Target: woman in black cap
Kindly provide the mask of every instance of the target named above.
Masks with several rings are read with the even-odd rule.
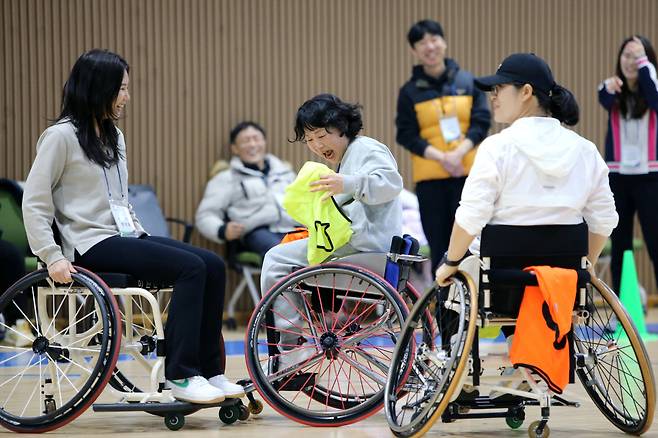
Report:
[[[578,105],[572,93],[556,83],[549,67],[543,60],[533,54],[519,53],[506,57],[494,75],[476,79],[475,83],[480,88],[490,92],[495,121],[510,126],[484,140],[481,145],[471,172],[466,180],[447,252],[436,273],[437,283],[446,286],[471,244],[471,252],[479,253],[479,241],[475,239],[486,224],[529,225],[560,224],[578,224],[585,220],[589,229],[589,259],[594,265],[607,238],[617,224],[618,218],[608,180],[608,169],[594,144],[562,125],[576,125],[579,117]]]

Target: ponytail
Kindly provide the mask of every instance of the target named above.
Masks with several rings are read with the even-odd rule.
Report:
[[[536,93],[539,105],[542,109],[561,122],[569,126],[577,125],[579,118],[579,107],[574,95],[568,89],[556,84],[551,91],[550,96],[543,93]]]

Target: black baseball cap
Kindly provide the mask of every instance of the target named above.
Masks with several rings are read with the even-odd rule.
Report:
[[[474,82],[477,87],[485,91],[491,91],[495,85],[512,83],[529,84],[533,86],[534,90],[549,95],[556,84],[549,66],[544,60],[532,53],[516,53],[505,58],[498,68],[495,74],[483,77],[475,78]]]

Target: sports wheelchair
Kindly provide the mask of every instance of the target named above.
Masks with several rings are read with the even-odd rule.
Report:
[[[390,253],[359,253],[295,271],[274,285],[264,296],[254,311],[248,325],[245,342],[247,367],[253,386],[273,409],[293,420],[310,426],[339,426],[354,423],[378,411],[383,403],[383,391],[394,347],[408,313],[406,304],[415,302],[419,295],[407,278],[412,264],[426,260],[418,255],[418,242],[408,236],[395,236],[392,241]],[[428,335],[426,340],[430,345],[434,337]]]
[[[578,275],[576,298],[572,314],[572,325],[567,344],[570,352],[569,382],[574,384],[576,374],[593,402],[609,421],[624,432],[638,435],[648,430],[652,422],[655,405],[655,381],[647,353],[633,323],[612,290],[598,279],[590,277],[586,256],[588,252],[587,225],[583,225],[521,226],[488,225],[482,232],[480,257],[471,256],[462,261],[450,287],[430,290],[417,301],[403,327],[392,357],[385,390],[385,411],[390,428],[396,436],[411,437],[423,436],[440,417],[444,423],[466,418],[504,418],[510,428],[519,428],[525,420],[525,406],[540,406],[541,419],[531,423],[528,432],[531,437],[547,437],[550,433],[548,422],[551,407],[580,405],[548,390],[547,385],[526,368],[518,368],[516,377],[501,377],[501,372],[485,372],[478,330],[501,325],[504,333],[515,324],[525,285],[537,285],[537,278],[531,273],[522,271],[523,267],[543,265],[575,269]],[[425,338],[428,311],[436,317],[431,320],[434,343],[426,343]],[[479,396],[480,389],[491,389],[490,396]],[[411,367],[408,357],[410,350],[413,358]]]
[[[72,274],[73,281],[66,285],[55,285],[45,269],[35,271],[22,278],[0,296],[0,313],[9,306],[15,306],[29,326],[29,334],[19,332],[10,327],[5,328],[15,332],[16,345],[0,344],[0,424],[15,432],[44,432],[56,429],[72,421],[93,404],[94,411],[106,412],[141,411],[164,417],[165,426],[174,431],[183,427],[186,415],[208,407],[219,407],[219,419],[226,424],[247,419],[251,413],[260,413],[263,405],[250,394],[248,408],[238,399],[230,399],[214,405],[200,405],[176,401],[164,387],[164,327],[173,285],[147,284],[128,275],[114,273],[98,275],[76,266],[78,272]],[[101,394],[104,403],[94,403]],[[110,391],[102,392],[108,383]]]

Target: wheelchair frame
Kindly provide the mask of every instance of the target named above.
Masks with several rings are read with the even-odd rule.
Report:
[[[547,424],[551,406],[568,406],[577,407],[579,403],[571,402],[549,391],[544,384],[538,384],[527,368],[521,368],[521,376],[515,380],[527,380],[531,391],[522,391],[502,386],[489,386],[491,390],[512,395],[511,400],[474,396],[461,390],[466,379],[471,379],[474,387],[479,387],[481,382],[508,380],[499,376],[482,376],[477,327],[516,325],[516,318],[497,316],[493,310],[491,284],[499,288],[512,284],[516,286],[536,285],[536,277],[518,270],[491,269],[490,257],[483,256],[480,260],[481,285],[476,287],[468,272],[459,271],[443,301],[439,299],[440,291],[428,291],[412,309],[395,351],[386,390],[386,415],[393,433],[398,436],[418,437],[426,433],[440,416],[445,423],[458,419],[504,417],[511,428],[519,428],[525,418],[524,407],[530,405],[540,406],[541,418],[530,425],[529,434],[533,437],[546,437],[551,433]],[[574,383],[574,374],[578,375],[588,393],[598,408],[615,426],[628,433],[641,434],[650,428],[655,406],[655,382],[647,353],[631,320],[612,291],[599,279],[589,278],[587,258],[580,257],[579,287],[573,312],[573,325],[569,337],[573,360],[569,382]],[[433,298],[438,308],[454,306],[454,293],[461,288],[469,291],[467,300],[471,316],[466,322],[464,310],[460,315],[460,320],[468,324],[468,336],[461,336],[455,341],[449,340],[449,348],[457,348],[444,353],[448,357],[454,354],[460,357],[458,364],[432,371],[424,363],[422,344],[414,362],[416,368],[424,367],[430,371],[418,372],[410,377],[397,378],[398,359],[408,347],[404,344],[415,344],[412,334],[420,312]],[[639,412],[637,420],[623,405],[628,394],[615,395],[619,402],[603,390],[597,370],[599,361],[605,364],[604,358],[609,354],[637,360],[636,366],[641,378],[640,384],[634,376],[632,381],[643,393],[644,399],[634,409]],[[602,325],[615,316],[618,321],[617,335],[613,333],[607,341],[604,328],[594,326],[601,305],[608,305],[611,310],[606,312],[607,320],[598,321]],[[423,376],[433,381],[425,390],[424,396],[414,398],[410,395],[415,381],[422,380]],[[586,347],[587,340],[579,337],[584,334],[602,338],[596,345]],[[436,383],[437,378],[455,372],[448,382]],[[437,351],[433,360],[447,364]],[[475,413],[470,410],[500,410],[497,412]],[[407,423],[403,424],[407,410],[413,413]],[[466,344],[461,352],[456,344]],[[515,276],[516,282],[505,283],[511,281],[509,275]],[[627,342],[631,349],[626,351],[623,342]]]
[[[323,324],[325,315],[341,311],[345,302],[351,299],[355,309],[363,302],[390,317],[376,323],[380,325],[395,320],[394,324],[401,324],[406,314],[406,304],[398,293],[403,293],[408,301],[414,302],[419,295],[408,280],[411,264],[427,260],[417,255],[418,244],[407,236],[395,238],[390,253],[376,255],[362,253],[295,271],[277,283],[262,299],[252,314],[245,341],[248,370],[254,387],[275,410],[293,420],[310,426],[339,426],[354,423],[378,411],[383,401],[383,388],[388,365],[385,358],[370,357],[366,367],[359,360],[368,360],[366,352],[356,352],[360,343],[367,344],[377,330],[368,325],[367,318],[349,315],[345,323],[356,327],[354,333],[345,334],[344,330]],[[304,297],[301,308],[295,308],[295,313],[304,315],[307,332],[301,335],[309,345],[315,343],[315,347],[309,347],[314,355],[287,366],[283,370],[279,369],[279,358],[290,353],[282,349],[278,333],[282,329],[275,329],[274,317],[284,318],[274,310],[274,301],[279,297],[285,297],[286,291],[299,291]],[[352,370],[371,384],[372,393],[350,394]],[[321,379],[334,361],[336,369],[335,383],[341,371],[345,368],[343,384],[334,392],[329,381],[323,386]],[[267,368],[257,352],[267,346]],[[316,279],[307,292],[303,284],[309,277]],[[308,406],[296,400],[301,392],[308,398]],[[331,295],[331,307],[322,304],[322,296]],[[374,272],[380,271],[387,262],[386,279]],[[314,310],[310,298],[318,299],[319,308]],[[291,395],[287,397],[281,394],[290,391]],[[377,382],[382,387],[376,391]],[[324,368],[325,359],[328,365]]]
[[[52,345],[46,346],[38,361],[41,377],[41,365],[44,359],[51,369],[51,376],[40,383],[44,400],[43,419],[38,421],[33,417],[4,418],[0,411],[0,424],[14,431],[44,432],[61,427],[82,414],[91,404],[95,412],[143,411],[163,417],[166,426],[173,431],[184,427],[185,416],[204,408],[219,407],[219,419],[226,424],[247,419],[251,413],[256,414],[262,412],[262,404],[249,393],[249,407],[243,405],[241,399],[228,399],[224,402],[206,405],[176,401],[168,390],[164,389],[164,330],[162,304],[153,293],[171,293],[172,289],[138,282],[124,275],[122,283],[136,283],[138,286],[127,285],[110,289],[102,278],[80,267],[75,267],[79,274],[73,274],[74,279],[84,278],[85,283],[62,286],[55,285],[45,269],[33,272],[19,281],[8,290],[9,294],[23,292],[14,289],[24,286],[20,282],[28,282],[25,287],[36,288],[36,292],[32,291],[34,303],[35,323],[32,327],[39,335],[43,327],[48,327],[41,337],[51,340]],[[113,342],[108,347],[113,351],[104,362],[100,374],[103,380],[94,385],[92,393],[83,395],[84,406],[60,417],[54,416],[57,412],[57,392],[64,378],[77,391],[76,386],[56,363],[68,362],[67,367],[84,365],[88,361],[84,356],[94,356],[99,341],[103,345],[108,325],[115,330]],[[148,387],[142,391],[123,373],[118,369],[118,358],[120,354],[128,354],[140,368],[148,371]],[[134,311],[136,297],[141,298],[137,308],[147,315],[152,332],[138,337],[140,329],[148,331],[147,327],[139,324]],[[110,392],[119,400],[115,403],[93,403],[103,390],[110,382]],[[99,318],[99,300],[93,302],[93,309],[88,309],[87,300],[92,295],[105,297],[108,307]],[[49,332],[63,326],[59,313],[66,302],[64,328],[51,336]],[[70,341],[67,345],[57,344],[52,341],[57,335]],[[52,297],[53,308],[52,315],[48,314],[49,297]],[[105,274],[111,284],[118,274]],[[82,341],[86,342],[81,349],[71,347]],[[0,308],[12,297],[0,299]],[[80,359],[73,359],[75,350],[80,350]],[[35,352],[38,335],[32,342],[32,348]],[[77,318],[83,308],[86,314],[82,319]],[[31,396],[22,412],[23,414],[31,401]],[[115,297],[123,303],[123,312]],[[36,365],[28,363],[24,371]],[[82,333],[77,332],[80,325],[83,329]],[[59,396],[61,409],[62,396],[60,391]],[[148,360],[154,352],[156,358]]]

